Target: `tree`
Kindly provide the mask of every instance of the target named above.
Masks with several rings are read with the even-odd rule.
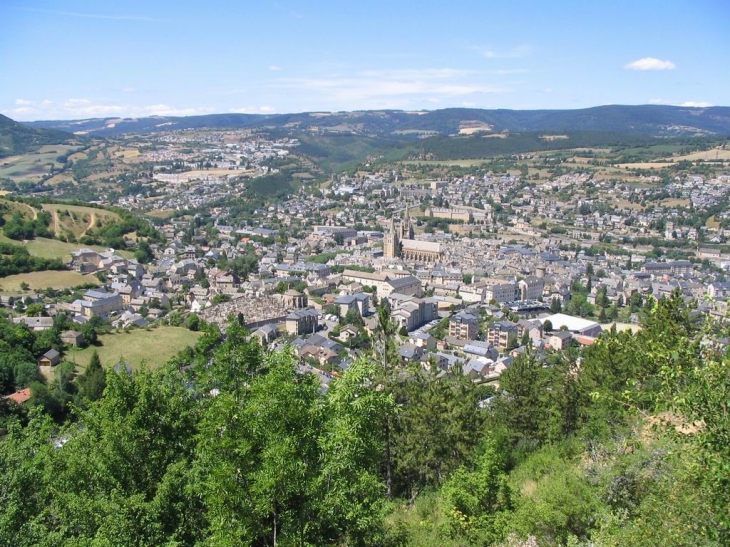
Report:
[[[557,297],[553,297],[551,301],[550,309],[552,313],[560,313],[562,310],[562,306],[561,301]]]
[[[428,371],[419,366],[399,373],[399,381],[393,386],[393,393],[401,408],[395,419],[393,434],[395,481],[400,494],[413,498],[423,489],[442,485],[448,476],[461,465],[466,464],[480,437],[480,431],[486,417],[486,412],[478,407],[480,391],[469,378],[461,374],[438,376],[439,370],[434,367]]]
[[[547,333],[553,331],[553,327],[552,322],[548,319],[543,322],[543,331]]]
[[[31,317],[35,316],[36,317],[45,316],[46,314],[44,305],[41,303],[34,303],[27,306],[25,313],[26,315]]]
[[[89,364],[84,372],[77,380],[80,395],[90,401],[95,401],[100,399],[106,386],[106,371],[102,366],[97,350],[93,351]]]
[[[34,382],[38,382],[41,378],[36,363],[27,361],[17,363],[15,366],[13,377],[15,381],[16,389],[20,390],[29,386]]]
[[[490,443],[476,458],[472,468],[464,466],[458,469],[443,488],[443,496],[446,507],[446,514],[450,528],[455,535],[465,537],[470,544],[491,545],[504,538],[504,530],[500,525],[500,516],[511,509],[511,495],[504,471],[505,463],[502,451],[497,448],[494,443]]]
[[[194,313],[190,313],[186,318],[184,324],[185,327],[192,331],[199,331],[201,321],[198,315]]]

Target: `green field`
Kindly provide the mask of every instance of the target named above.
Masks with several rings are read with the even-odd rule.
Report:
[[[37,152],[16,156],[7,157],[0,160],[0,178],[4,177],[21,180],[32,178],[39,178],[48,173],[52,163],[57,171],[63,166],[56,161],[57,157],[66,153],[71,150],[76,150],[79,146],[61,145],[47,145],[40,148]]]
[[[42,238],[37,238],[33,240],[23,241],[18,241],[10,239],[3,235],[0,235],[0,241],[17,245],[22,245],[26,247],[31,255],[43,258],[58,258],[66,262],[71,260],[71,252],[77,251],[81,248],[88,248],[100,252],[108,250],[101,246],[93,246],[69,243],[54,239]],[[126,258],[133,258],[134,253],[130,251],[126,251],[115,250],[115,253]]]
[[[99,280],[94,275],[83,275],[74,271],[62,270],[60,271],[40,271],[9,276],[0,278],[0,294],[9,295],[16,295],[22,292],[20,286],[22,282],[28,283],[31,291],[37,289],[41,290],[47,288],[60,289],[71,288],[89,283],[100,284]]]
[[[136,370],[144,361],[149,368],[156,368],[163,364],[187,346],[193,346],[202,333],[190,331],[181,327],[158,327],[149,330],[141,329],[134,329],[127,332],[123,331],[111,334],[99,336],[100,346],[88,347],[82,350],[73,349],[67,353],[65,360],[76,363],[78,368],[84,369],[88,364],[95,349],[98,353],[102,364],[106,367],[111,367],[122,359]]]

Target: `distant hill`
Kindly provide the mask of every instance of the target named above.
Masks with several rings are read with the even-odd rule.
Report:
[[[539,131],[557,132],[566,131],[591,131],[659,136],[712,135],[730,135],[730,107],[695,108],[659,105],[640,105],[636,106],[611,105],[575,110],[491,110],[456,108],[431,111],[410,112],[393,110],[340,112],[316,112],[272,115],[238,114],[219,114],[187,117],[109,118],[67,121],[39,121],[29,123],[32,127],[56,129],[81,134],[109,136],[131,133],[149,133],[174,129],[219,128],[259,128],[271,130],[284,130],[290,133],[301,131],[320,134],[343,134],[413,139],[424,136],[461,134]]]
[[[75,138],[72,134],[54,128],[32,127],[19,123],[5,116],[0,114],[0,157],[4,157],[29,152],[34,150],[43,145],[50,144],[64,144]]]
[[[229,114],[214,114],[197,116],[175,117],[154,116],[141,118],[99,118],[80,120],[71,120],[43,121],[27,122],[31,127],[48,128],[65,131],[78,135],[113,136],[127,134],[145,134],[179,129],[226,128],[243,128],[257,126],[269,117],[265,115],[243,114],[233,113]]]

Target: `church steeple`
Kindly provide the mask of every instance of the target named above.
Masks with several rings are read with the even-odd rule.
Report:
[[[391,216],[387,233],[384,236],[384,258],[396,258],[399,251],[399,243],[400,239],[398,231],[396,229],[393,217]]]
[[[403,215],[401,227],[401,239],[414,239],[414,231],[413,227],[409,213],[409,209],[407,205]]]

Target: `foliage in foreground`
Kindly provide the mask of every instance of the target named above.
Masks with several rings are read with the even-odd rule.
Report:
[[[382,333],[374,337],[375,362],[363,358],[324,392],[314,376],[298,374],[294,357],[288,351],[266,354],[233,322],[224,341],[215,327],[206,328],[195,349],[172,361],[164,371],[108,372],[104,380],[97,366],[78,383],[91,400],[105,393],[60,430],[36,409],[25,427],[11,419],[7,436],[0,444],[0,545],[380,545],[387,546],[546,545],[596,546],[643,545],[723,545],[728,543],[730,494],[730,427],[725,415],[730,385],[727,356],[710,343],[722,331],[696,322],[687,306],[677,297],[649,303],[641,334],[608,333],[581,354],[556,354],[543,363],[528,351],[503,375],[499,391],[477,387],[460,375],[441,376],[419,369],[395,367],[388,317],[380,316]]]

